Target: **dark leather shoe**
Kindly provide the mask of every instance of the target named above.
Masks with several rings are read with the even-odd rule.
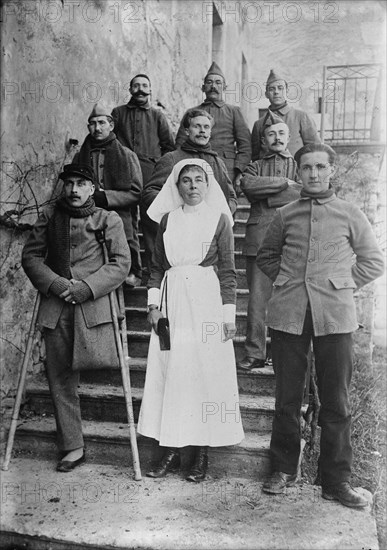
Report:
[[[71,461],[61,460],[58,462],[56,470],[60,472],[64,472],[67,473],[71,471],[76,467],[86,461],[85,455],[85,451],[84,450],[82,456],[78,459],[74,461]]]
[[[264,368],[265,366],[265,360],[263,359],[258,359],[250,357],[245,357],[245,358],[238,362],[237,363],[237,368],[243,370],[250,371],[253,369],[259,368]]]
[[[294,486],[297,480],[297,474],[288,474],[281,472],[277,471],[272,474],[269,480],[264,483],[262,490],[267,493],[274,494],[280,494],[284,493],[287,487]]]
[[[187,480],[193,482],[199,482],[205,479],[206,474],[208,466],[208,447],[198,447],[196,451],[194,463],[186,479]]]
[[[155,478],[159,478],[165,476],[168,471],[178,468],[180,464],[180,456],[177,450],[172,448],[168,448],[165,453],[160,463],[157,467],[150,471],[146,473],[147,477]]]
[[[327,500],[335,500],[339,501],[342,505],[353,508],[362,508],[367,507],[368,503],[367,499],[350,486],[349,482],[341,482],[337,484],[332,486],[327,486],[322,488],[322,497]]]

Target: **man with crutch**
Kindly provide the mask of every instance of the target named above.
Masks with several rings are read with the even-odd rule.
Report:
[[[53,403],[57,429],[57,439],[60,455],[56,470],[68,473],[85,460],[85,456],[78,391],[79,371],[88,368],[118,365],[118,358],[113,317],[111,293],[123,283],[130,270],[130,253],[121,219],[115,212],[96,207],[92,197],[95,189],[93,169],[88,165],[73,164],[65,166],[60,176],[64,183],[62,195],[55,204],[42,211],[23,249],[22,264],[28,277],[42,295],[37,320],[38,325],[42,327],[46,345],[46,371]],[[104,235],[104,246],[96,236],[102,231]]]

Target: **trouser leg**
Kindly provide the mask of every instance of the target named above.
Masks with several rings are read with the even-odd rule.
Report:
[[[353,366],[352,355],[352,334],[334,334],[313,339],[317,381],[321,404],[319,423],[321,430],[319,467],[323,486],[332,485],[349,480],[351,474],[352,458],[351,431],[351,405],[349,392]]]
[[[142,277],[142,265],[140,251],[140,244],[138,234],[138,205],[131,207],[132,230],[132,237],[128,240],[128,244],[130,249],[131,255],[131,267],[130,272],[136,276],[140,278]]]
[[[142,206],[141,211],[141,221],[144,241],[145,253],[145,261],[149,274],[151,270],[151,266],[152,256],[153,252],[158,228],[158,224],[149,218],[149,217],[146,213],[146,208]]]
[[[61,316],[55,329],[45,329],[44,334],[46,349],[46,371],[53,403],[57,429],[57,440],[59,449],[65,451],[76,449],[84,446],[82,431],[80,404],[78,392],[79,378],[79,372],[72,371],[72,363],[74,336],[73,305],[65,304]]]
[[[252,256],[247,256],[246,263],[246,273],[249,292],[249,298],[247,316],[247,326],[245,348],[246,356],[266,360],[266,333],[265,320],[267,303],[271,295],[272,289],[272,282],[258,267],[256,263],[256,257]]]
[[[309,312],[305,319],[303,334],[299,335],[292,334],[275,330],[271,330],[271,342],[273,366],[276,379],[276,400],[270,447],[273,470],[296,475],[301,449],[301,430],[300,415],[303,398],[306,374],[308,365],[308,352],[311,336],[311,320]]]

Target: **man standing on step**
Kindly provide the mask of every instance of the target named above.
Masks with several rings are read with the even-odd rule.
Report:
[[[116,213],[97,208],[92,197],[95,189],[93,169],[87,164],[67,164],[59,177],[64,181],[62,197],[53,205],[44,209],[29,236],[22,253],[22,265],[28,277],[41,294],[41,300],[37,323],[43,328],[46,347],[46,371],[53,403],[57,429],[57,439],[60,455],[56,470],[68,473],[85,460],[84,445],[78,389],[80,368],[93,368],[95,363],[113,366],[118,364],[109,298],[108,294],[122,284],[130,268],[130,254],[121,219]],[[106,264],[102,247],[96,236],[99,231],[104,235],[108,257]]]
[[[266,231],[274,216],[277,208],[299,198],[301,187],[296,181],[297,171],[297,165],[287,148],[289,140],[289,129],[282,119],[271,113],[266,120],[262,140],[268,151],[264,158],[250,164],[244,172],[241,183],[241,187],[245,195],[251,204],[250,214],[247,222],[245,243],[243,252],[246,256],[246,272],[249,294],[245,350],[246,356],[236,364],[238,368],[247,371],[265,366],[266,354],[266,331],[265,322],[267,303],[270,297],[272,289],[272,281],[259,268],[256,263],[258,247],[262,244]]]
[[[140,162],[144,187],[147,183],[153,172],[157,160],[163,155],[175,149],[174,138],[168,121],[161,109],[151,106],[151,83],[149,77],[145,74],[137,74],[130,82],[131,99],[127,104],[116,107],[112,112],[117,138],[122,144],[136,153]],[[140,201],[140,213],[145,249],[147,269],[150,270],[151,252],[151,244],[153,240],[153,234],[157,229],[157,224],[147,216],[145,209]],[[138,222],[137,207],[133,207],[132,212],[133,223],[137,226]]]
[[[321,404],[318,421],[321,428],[319,467],[323,498],[338,501],[347,507],[364,508],[368,501],[350,485],[352,458],[350,384],[352,372],[352,332],[358,328],[353,292],[382,275],[384,270],[383,257],[368,219],[356,206],[337,197],[330,183],[335,171],[335,152],[326,144],[311,144],[303,147],[295,155],[303,187],[300,199],[280,208],[268,229],[257,256],[258,267],[273,281],[274,288],[268,307],[267,325],[271,328],[271,340],[273,364],[276,378],[276,405],[270,446],[273,474],[263,487],[264,492],[274,494],[283,493],[287,487],[295,484],[301,449],[300,413],[302,404],[309,346],[313,342],[317,382]]]
[[[206,75],[202,86],[202,90],[206,97],[205,101],[194,108],[204,110],[211,114],[214,120],[214,126],[211,137],[210,143],[211,147],[225,163],[228,170],[228,173],[236,191],[239,192],[239,183],[245,168],[251,160],[251,153],[250,132],[239,107],[224,103],[224,95],[226,88],[225,76],[217,63],[213,62]],[[181,123],[176,139],[176,146],[178,147],[182,145],[186,138],[186,133],[183,124]]]
[[[136,154],[118,141],[114,132],[114,123],[109,111],[104,105],[100,103],[95,105],[88,119],[88,126],[89,134],[85,139],[79,152],[74,156],[73,163],[88,164],[92,167],[95,175],[95,186],[94,201],[96,206],[117,212],[122,219],[131,254],[132,266],[125,283],[133,287],[141,283],[141,262],[139,240],[132,222],[131,209],[138,206],[142,189],[142,178],[140,165]]]
[[[267,113],[257,120],[254,124],[252,132],[252,159],[253,161],[263,158],[267,151],[267,148],[262,140],[264,132],[266,118],[273,113],[282,118],[289,128],[290,138],[288,148],[291,155],[295,155],[296,151],[306,144],[317,143],[321,142],[316,126],[312,118],[304,111],[300,109],[295,109],[288,104],[287,95],[288,85],[285,79],[276,73],[272,69],[267,80],[265,96],[269,99],[270,103]]]
[[[183,118],[182,124],[186,136],[185,140],[179,148],[172,152],[166,153],[157,163],[152,176],[145,186],[142,195],[142,201],[144,208],[148,208],[152,203],[160,191],[174,167],[178,162],[185,159],[196,158],[204,160],[211,166],[215,179],[221,188],[232,213],[236,211],[237,201],[235,192],[227,171],[226,165],[216,152],[211,149],[210,140],[212,129],[214,122],[212,116],[206,111],[202,109],[191,109],[186,112]],[[158,224],[155,224],[156,228],[152,236],[152,252],[157,233]]]

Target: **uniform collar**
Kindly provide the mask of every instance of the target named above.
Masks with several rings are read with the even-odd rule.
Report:
[[[267,159],[277,156],[277,155],[286,158],[293,158],[287,148],[285,151],[281,152],[272,152],[270,151],[262,158]]]
[[[203,105],[213,104],[217,106],[219,108],[223,107],[225,104],[226,103],[222,100],[216,100],[214,101],[206,99],[202,104]]]
[[[336,194],[334,194],[329,197],[325,198],[318,198],[304,197],[300,197],[300,200],[311,200],[315,201],[320,204],[324,204],[332,201],[336,199],[337,198]]]
[[[139,105],[133,101],[133,97],[127,104],[127,106],[129,109],[133,109],[137,108],[145,110],[147,110],[151,108],[149,98],[147,104],[143,105]]]

